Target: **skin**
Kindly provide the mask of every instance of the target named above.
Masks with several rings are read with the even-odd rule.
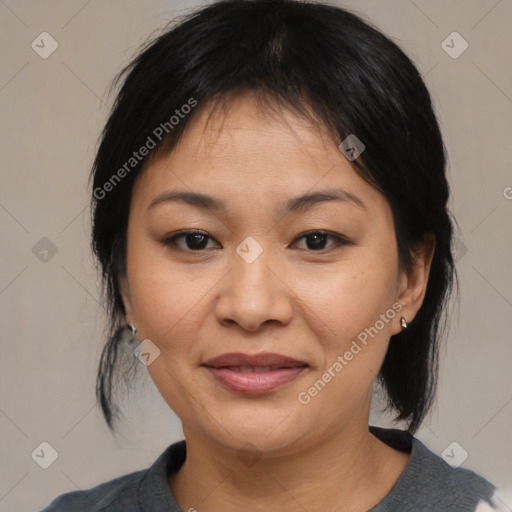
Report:
[[[207,109],[192,120],[178,146],[169,154],[152,158],[134,185],[128,226],[127,271],[121,281],[127,321],[137,327],[139,340],[150,339],[162,352],[147,369],[162,396],[182,421],[188,456],[181,470],[169,478],[169,485],[182,510],[217,511],[307,511],[364,511],[375,505],[390,491],[407,464],[410,455],[393,450],[368,432],[372,387],[392,335],[401,331],[400,315],[412,322],[423,300],[434,246],[432,239],[417,247],[418,256],[409,274],[399,269],[393,220],[388,200],[358,175],[325,130],[286,110],[271,116],[247,94],[231,101],[227,112],[215,114],[207,125]],[[208,359],[227,352],[274,352],[306,362],[310,367],[303,375],[279,390],[257,397],[236,393],[221,386],[201,364]],[[350,346],[354,339],[397,302],[403,309],[305,406],[296,399],[300,392],[307,391]],[[277,209],[289,198],[330,188],[340,188],[358,197],[364,208],[350,201],[320,202],[307,211],[284,214]],[[209,194],[225,203],[225,211],[204,210],[179,202],[163,201],[151,208],[149,204],[163,193],[176,190]],[[208,235],[200,252],[182,238],[167,246],[164,241],[180,230],[199,230]],[[264,250],[254,262],[248,264],[235,250],[250,235]],[[302,234],[315,229],[346,237],[351,243],[339,246],[329,237],[318,243]],[[255,462],[250,465],[239,456],[250,442],[254,449]]]

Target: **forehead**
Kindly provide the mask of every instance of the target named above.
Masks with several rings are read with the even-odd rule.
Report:
[[[339,187],[355,195],[370,196],[370,202],[382,201],[380,194],[357,174],[351,164],[339,151],[333,136],[326,128],[286,109],[272,110],[264,107],[247,94],[233,100],[224,108],[214,111],[204,108],[189,122],[181,139],[171,152],[150,160],[141,176],[146,195],[155,197],[165,191],[175,189],[194,191],[207,191],[228,203],[243,199],[245,207],[270,201],[281,202],[286,198],[300,195],[320,189]]]
[[[296,158],[320,158],[324,161],[328,158],[335,161],[339,156],[333,137],[322,124],[311,116],[311,120],[271,100],[256,99],[253,95],[247,93],[238,96],[229,101],[222,102],[219,107],[212,111],[207,106],[189,125],[178,146],[186,146],[200,159],[208,158],[214,163],[220,159],[227,162],[237,159],[244,159],[248,155],[257,156],[259,161],[267,161],[267,167],[272,167],[272,160],[283,169],[280,160]]]

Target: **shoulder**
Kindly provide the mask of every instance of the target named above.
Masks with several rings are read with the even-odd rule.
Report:
[[[148,469],[133,472],[106,482],[86,490],[74,491],[58,496],[45,508],[40,512],[140,512],[144,510],[179,510],[168,485],[168,474],[177,470],[184,462],[186,455],[186,445],[184,441],[178,441],[167,448]]]
[[[428,449],[420,440],[413,438],[413,447],[415,451],[415,457],[412,461],[411,468],[421,479],[421,484],[423,488],[431,492],[435,491],[441,496],[447,498],[451,496],[458,500],[463,495],[471,497],[489,499],[495,490],[495,487],[483,477],[469,469],[453,466],[449,464],[442,458]]]
[[[493,485],[481,476],[473,471],[465,468],[452,466],[436,454],[431,451],[418,439],[413,438],[414,459],[411,455],[410,465],[404,479],[409,491],[409,496],[403,498],[412,506],[411,510],[432,511],[448,510],[452,511],[469,512],[483,509],[492,505],[494,493],[496,489]]]
[[[395,510],[421,512],[438,512],[442,511],[459,512],[493,511],[498,509],[494,503],[496,487],[480,475],[469,469],[451,466],[442,458],[430,450],[418,439],[403,431],[396,431],[390,430],[384,436],[394,438],[396,448],[405,450],[410,447],[411,454],[410,459],[404,471],[390,492],[379,505],[373,508],[371,512],[390,512]]]
[[[45,508],[40,512],[101,512],[105,510],[113,511],[134,512],[139,510],[137,503],[137,490],[141,482],[148,470],[142,470],[119,477],[86,490],[74,491],[63,494],[56,498]]]

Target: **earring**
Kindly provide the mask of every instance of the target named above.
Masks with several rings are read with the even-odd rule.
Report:
[[[403,329],[407,329],[408,325],[408,324],[405,318],[402,315],[401,320],[401,326]]]
[[[127,327],[130,331],[132,335],[132,340],[130,341],[136,341],[137,339],[137,330],[134,325],[128,324]]]

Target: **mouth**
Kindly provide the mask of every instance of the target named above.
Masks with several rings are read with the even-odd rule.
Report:
[[[305,362],[277,354],[267,353],[253,355],[238,353],[229,353],[206,361],[202,366],[206,368],[216,381],[229,390],[248,395],[259,395],[269,393],[281,388],[295,380],[310,367]]]

